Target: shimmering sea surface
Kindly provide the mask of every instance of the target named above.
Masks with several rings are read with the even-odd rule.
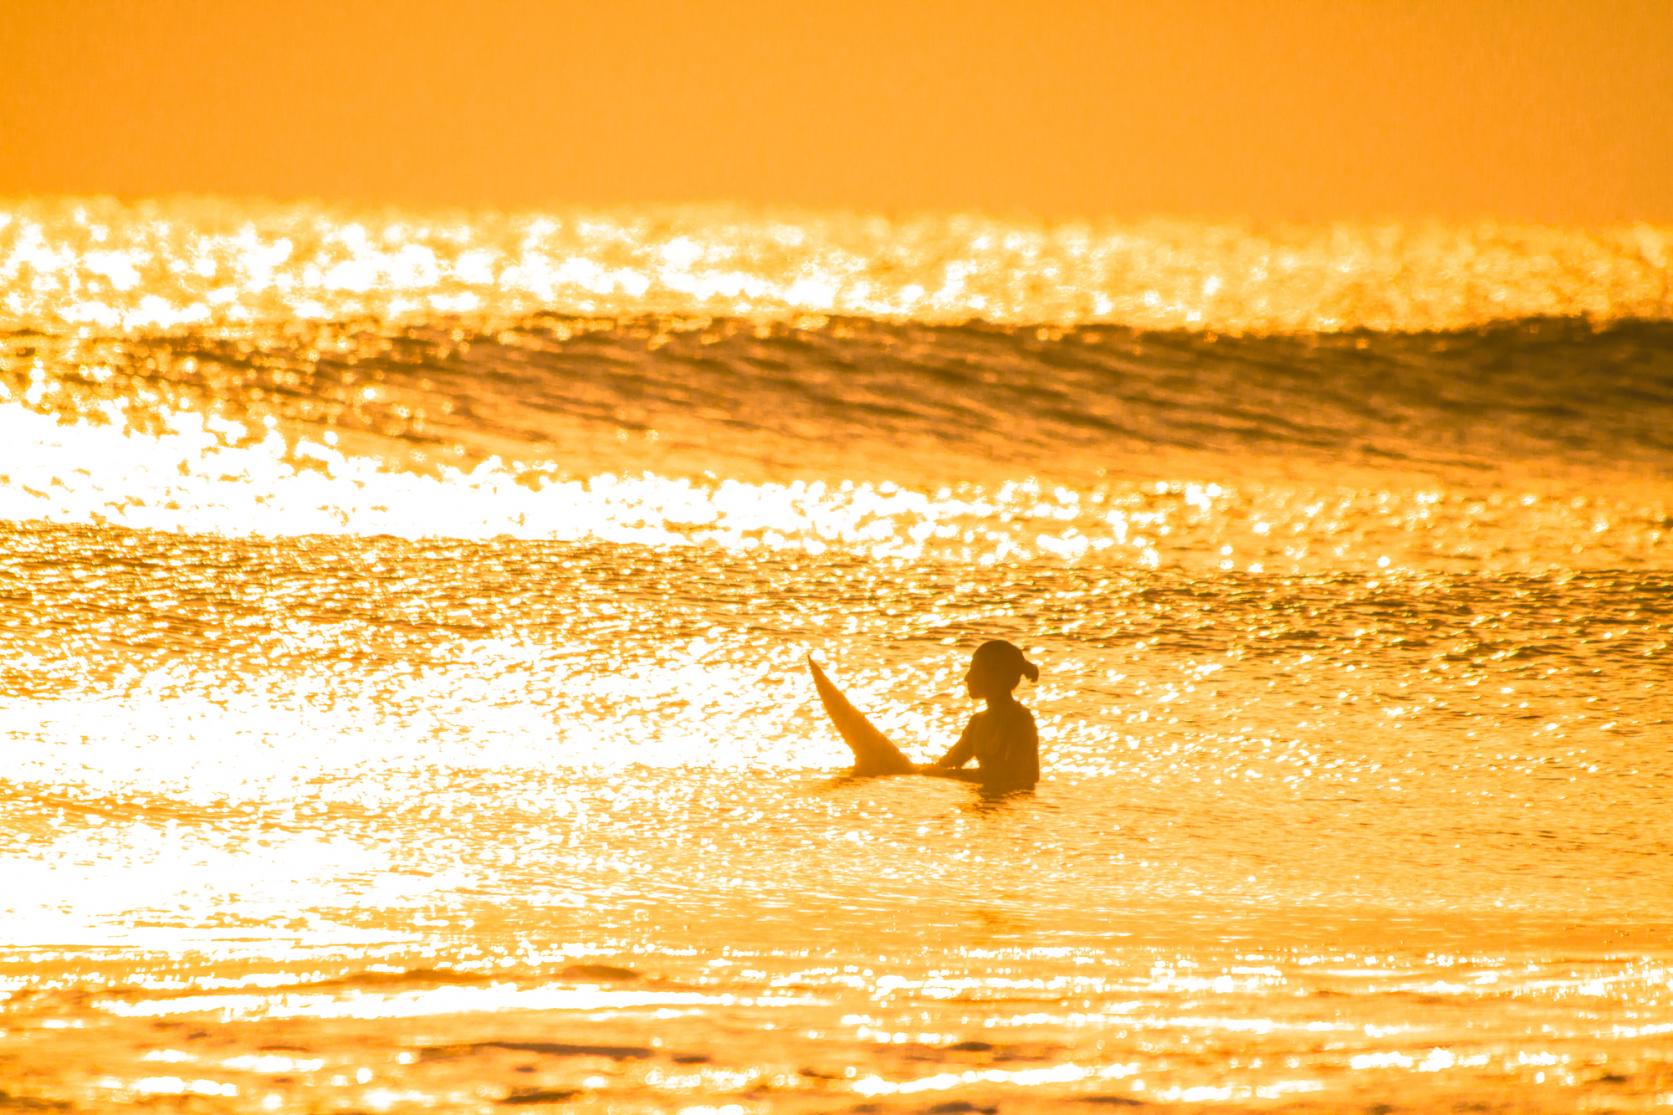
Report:
[[[1264,228],[1174,223],[1034,227],[982,219],[683,210],[526,214],[423,214],[205,200],[153,203],[44,199],[0,206],[0,1110],[827,1112],[1102,1110],[1653,1111],[1673,1104],[1673,230],[1374,225]],[[970,650],[989,636],[1015,640],[1044,670],[1020,695],[1040,721],[1044,780],[1033,795],[986,799],[971,785],[911,777],[854,780],[801,664],[809,651],[910,755],[933,758],[974,710],[960,686]]]

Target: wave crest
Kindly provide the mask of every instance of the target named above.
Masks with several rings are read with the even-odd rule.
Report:
[[[959,215],[897,219],[864,214],[760,213],[716,207],[512,214],[473,212],[433,213],[199,199],[164,202],[46,199],[0,207],[0,327],[49,331],[82,328],[129,334],[184,328],[232,330],[262,324],[370,319],[385,324],[457,316],[481,326],[542,312],[586,316],[704,315],[785,321],[809,314],[946,324],[977,320],[1010,325],[1119,324],[1139,329],[1239,333],[1457,330],[1528,317],[1582,317],[1595,322],[1673,318],[1673,229],[1647,226],[1592,230],[1497,224],[1377,223],[1278,226],[1174,220],[1042,224]]]

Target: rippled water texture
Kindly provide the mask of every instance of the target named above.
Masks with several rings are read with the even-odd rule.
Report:
[[[682,211],[532,215],[353,213],[312,206],[31,201],[0,212],[0,1109],[272,1111],[952,1111],[1181,1107],[1338,1110],[1648,1111],[1673,1105],[1673,561],[1673,346],[1665,231],[1367,226],[1262,230],[1181,223],[1041,228],[982,220]],[[986,799],[968,785],[917,777],[855,780],[801,666],[809,650],[912,756],[937,755],[974,709],[960,687],[970,649],[989,636],[1016,640],[1045,670],[1021,695],[1040,721],[1045,779],[1033,796]]]

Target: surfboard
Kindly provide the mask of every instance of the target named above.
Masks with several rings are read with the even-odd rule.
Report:
[[[854,773],[860,775],[880,775],[915,773],[917,767],[850,702],[809,654],[807,662],[824,709],[839,733],[855,755]]]

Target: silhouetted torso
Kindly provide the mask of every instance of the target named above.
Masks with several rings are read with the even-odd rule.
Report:
[[[934,766],[949,769],[961,767],[972,758],[978,762],[983,786],[990,789],[1017,789],[1034,787],[1039,778],[1038,739],[1034,718],[1027,708],[1014,701],[996,702],[986,710],[974,715],[957,742]]]

